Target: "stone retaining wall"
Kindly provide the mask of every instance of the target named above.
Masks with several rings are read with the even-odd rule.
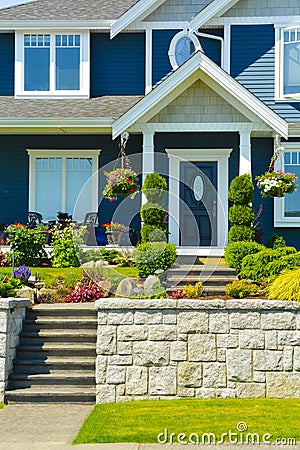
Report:
[[[22,323],[25,317],[26,307],[30,305],[30,300],[26,299],[21,299],[11,298],[5,299],[3,297],[0,301],[0,402],[4,401],[5,388],[7,383],[8,377],[13,367],[13,360],[15,356],[15,351],[19,341],[19,334],[22,329]]]
[[[97,403],[102,403],[135,399],[172,398],[195,397],[199,398],[228,397],[300,397],[300,304],[288,302],[253,300],[207,301],[189,300],[133,300],[112,298],[97,301],[98,315],[97,359],[96,366]]]

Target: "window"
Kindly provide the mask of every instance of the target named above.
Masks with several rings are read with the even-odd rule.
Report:
[[[199,50],[203,51],[200,43],[196,36],[193,34],[189,34],[184,31],[176,34],[173,38],[170,44],[170,48],[168,53],[171,64],[174,70],[183,64]]]
[[[276,76],[277,77],[275,98],[279,100],[291,100],[300,101],[300,27],[298,28],[288,28],[277,30],[276,69]]]
[[[300,227],[300,188],[294,192],[286,195],[282,198],[275,198],[274,203],[275,221],[274,225],[280,227]],[[276,170],[281,170],[294,173],[298,178],[298,184],[300,180],[300,142],[298,143],[289,143],[285,144],[285,149],[276,163]]]
[[[75,219],[83,219],[86,212],[98,210],[98,187],[97,175],[99,150],[79,151],[53,151],[29,150],[30,162],[29,197],[29,210],[37,211],[41,213],[45,221],[55,219],[57,211],[61,210],[73,214],[75,207],[76,215]]]
[[[78,97],[85,98],[89,96],[89,33],[54,33],[32,34],[16,33],[16,55],[15,88],[16,97],[30,97],[34,96],[41,97],[49,96],[56,97]]]

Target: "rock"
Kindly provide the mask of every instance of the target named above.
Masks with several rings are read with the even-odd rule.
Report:
[[[25,286],[24,286],[17,292],[17,296],[21,298],[26,298],[30,299],[32,305],[35,301],[35,290],[32,288]]]
[[[154,275],[149,275],[146,279],[144,283],[144,289],[145,293],[149,293],[150,294],[153,292],[155,285],[158,286],[160,285],[160,281],[158,277]]]
[[[131,297],[135,295],[135,289],[138,287],[132,278],[124,278],[119,284],[116,290],[116,297]]]
[[[89,261],[84,263],[80,266],[84,269],[89,268],[94,268],[95,266],[95,261]]]
[[[57,297],[57,290],[55,289],[41,288],[41,289],[37,291],[37,301],[40,303],[54,303],[54,299],[58,298]]]

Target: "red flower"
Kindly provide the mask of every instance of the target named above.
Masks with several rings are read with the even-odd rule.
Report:
[[[131,188],[130,190],[133,194],[135,192],[135,188]]]

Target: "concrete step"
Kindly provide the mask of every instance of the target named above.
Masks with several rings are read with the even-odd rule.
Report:
[[[27,309],[27,314],[26,314],[28,318],[33,318],[45,316],[56,317],[71,317],[73,316],[78,317],[82,316],[95,317],[97,316],[97,311],[95,308],[95,302],[90,303],[72,304],[65,304],[67,303],[53,305],[43,304],[35,305]]]
[[[20,340],[20,343],[24,344],[24,345],[33,343],[37,344],[54,342],[71,343],[96,343],[97,334],[96,329],[88,330],[77,329],[63,330],[50,329],[48,330],[38,330],[22,331],[19,336]]]
[[[74,343],[70,343],[66,342],[64,343],[49,343],[35,344],[37,343],[22,344],[17,347],[17,351],[16,356],[18,358],[28,359],[35,358],[33,359],[39,358],[43,359],[44,355],[55,356],[92,356],[96,357],[96,351],[94,343],[84,344]]]
[[[191,265],[193,266],[185,265],[181,265],[173,267],[167,271],[168,276],[175,274],[203,274],[204,276],[208,275],[213,276],[219,276],[236,275],[237,273],[235,269],[229,268],[225,266],[219,266],[197,265]]]
[[[69,387],[58,385],[45,386],[47,387],[40,386],[36,386],[24,389],[7,390],[5,394],[5,402],[10,404],[15,402],[18,403],[67,403],[95,403],[96,393],[95,387],[89,387],[81,386]]]
[[[10,375],[9,380],[9,384],[8,386],[9,390],[16,389],[22,389],[38,385],[41,386],[61,385],[72,386],[82,386],[86,385],[89,386],[93,386],[96,384],[95,375],[94,371],[82,370],[73,371],[67,370],[69,371],[54,371],[51,373],[39,374],[35,374],[25,373],[19,374],[15,373]]]
[[[205,286],[225,286],[236,279],[236,277],[214,277],[206,278],[202,276],[190,275],[184,277],[174,276],[168,278],[167,283],[171,285],[178,284],[182,285],[185,284],[194,284],[198,282],[202,282],[204,287]]]
[[[70,329],[79,329],[81,328],[85,330],[88,329],[97,329],[97,318],[83,318],[66,318],[62,319],[50,318],[25,319],[23,326],[23,330],[26,331],[44,329],[65,329],[63,330]]]
[[[27,359],[18,358],[14,360],[14,368],[13,373],[29,373],[33,374],[50,373],[54,370],[95,370],[95,365],[96,357],[79,357],[64,356],[66,357],[47,356],[45,355],[44,359],[40,358],[35,358]]]

